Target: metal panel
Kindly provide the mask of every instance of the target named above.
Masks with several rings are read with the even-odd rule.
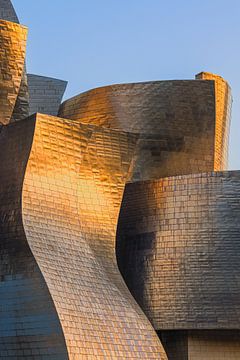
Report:
[[[0,0],[0,19],[5,20],[16,23],[19,23],[19,21],[16,13],[12,4],[10,0]]]
[[[118,229],[118,256],[120,268],[131,291],[157,330],[202,329],[239,329],[240,317],[240,289],[238,281],[240,274],[239,268],[240,256],[240,205],[240,172],[216,172],[210,173],[166,178],[154,181],[142,182],[127,185],[123,202]]]
[[[216,120],[215,141],[215,152],[214,169],[215,171],[227,169],[228,165],[228,154],[229,134],[231,119],[232,97],[231,93],[231,89],[227,82],[221,77],[217,75],[207,72],[203,72],[197,75],[196,74],[196,79],[209,80],[214,80],[215,86],[215,108],[216,106],[215,115]]]
[[[23,219],[26,235],[33,254],[41,270],[54,302],[63,330],[70,359],[159,359],[167,359],[157,336],[145,315],[133,299],[118,270],[115,254],[115,236],[118,217],[122,196],[137,138],[136,135],[113,131],[49,116],[37,114],[36,125],[32,148],[27,167],[23,188]]]
[[[11,121],[18,121],[25,118],[30,115],[29,114],[29,100],[28,89],[26,73],[26,66],[24,66],[24,71],[23,69],[22,75],[21,82],[14,110],[13,112]],[[19,23],[18,17],[10,0],[0,0],[0,19],[16,23]]]
[[[32,74],[28,74],[28,80],[30,103],[30,115],[39,112],[39,113],[57,116],[62,99],[63,96],[66,89],[67,83],[68,82],[56,79]]]
[[[1,165],[0,178],[0,360],[28,359],[35,360],[68,360],[64,337],[55,307],[45,281],[30,249],[25,233],[22,221],[22,188],[26,166],[31,148],[35,124],[35,121],[24,120],[20,122],[3,127],[0,136],[0,161]]]
[[[19,91],[24,67],[27,31],[26,27],[8,21],[0,20],[0,80],[1,84],[0,99],[0,124],[7,124],[10,122]]]
[[[221,158],[227,159],[227,139],[224,135],[224,146],[217,145],[222,141],[215,142],[216,136],[221,137],[222,132],[227,135],[229,119],[231,99],[229,86],[224,81],[225,87],[229,90],[221,109],[225,109],[224,116],[219,116],[216,121],[216,110],[220,105],[216,106],[215,95],[215,78],[220,78],[215,76],[214,80],[194,80],[164,81],[116,85],[100,88],[81,94],[63,103],[59,112],[60,116],[87,123],[141,134],[141,140],[138,148],[132,181],[155,179],[162,177],[184,174],[196,173],[215,170],[225,170],[227,165],[226,161],[220,161]]]

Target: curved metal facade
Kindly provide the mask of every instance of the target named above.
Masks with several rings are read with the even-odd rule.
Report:
[[[29,96],[30,115],[39,112],[45,114],[56,116],[58,115],[59,108],[67,85],[66,81],[56,79],[32,74],[28,74],[27,77],[28,78]]]
[[[137,152],[135,166],[132,181],[156,179],[161,177],[226,169],[228,135],[225,130],[229,128],[231,98],[230,89],[225,81],[221,78],[225,85],[227,94],[224,105],[225,112],[223,116],[216,117],[216,112],[220,105],[216,103],[215,86],[215,80],[202,80],[170,81],[115,85],[92,90],[66,101],[62,106],[59,113],[62,117],[102,126],[141,134]],[[219,145],[220,140],[216,141],[217,136],[224,139],[224,146]]]
[[[176,182],[181,181],[176,177],[164,179],[174,184],[164,186],[161,193],[156,189],[166,176],[181,175],[184,183],[184,175],[223,170],[227,169],[229,128],[231,117],[231,90],[226,81],[219,76],[208,73],[199,73],[194,81],[170,81],[117,85],[96,89],[77,96],[62,104],[59,115],[77,121],[140,134],[133,166],[133,175],[126,187],[118,225],[117,256],[121,271],[130,290],[158,332],[170,360],[195,360],[199,358],[209,359],[217,353],[220,360],[222,355],[235,360],[239,355],[237,343],[240,335],[234,330],[232,343],[227,340],[217,347],[219,329],[239,329],[239,308],[237,300],[240,294],[235,278],[231,278],[232,270],[238,276],[236,255],[238,234],[237,226],[233,231],[233,238],[222,244],[218,254],[213,251],[219,246],[217,228],[215,227],[216,234],[212,234],[213,225],[220,215],[225,218],[224,209],[208,220],[208,210],[212,215],[215,210],[208,203],[202,204],[200,198],[208,196],[207,184],[197,190],[197,183],[194,194],[198,193],[199,204],[194,204],[191,185],[183,184],[184,189],[190,192],[185,214],[183,210],[182,192],[176,192]],[[212,330],[209,342],[205,339],[205,351],[196,343],[196,329],[201,329],[202,338],[206,337],[206,331]],[[239,213],[236,205],[234,214],[228,213],[235,225]],[[232,266],[225,272],[230,256],[233,256]],[[172,190],[170,197],[175,197],[169,205],[166,198]],[[168,343],[165,340],[167,329],[171,330]],[[203,238],[200,248],[198,229]],[[224,229],[219,227],[219,235],[223,236]],[[212,176],[204,175],[208,184]],[[222,194],[220,190],[211,200]],[[230,330],[224,332],[228,340]],[[227,309],[232,304],[231,316]],[[156,180],[156,182],[146,182],[142,180]],[[230,283],[226,283],[226,273]],[[174,330],[178,334],[175,341]],[[160,238],[164,231],[164,239]]]
[[[121,360],[129,359],[164,360],[238,360],[240,356],[240,289],[239,282],[240,242],[240,172],[216,172],[227,168],[228,140],[231,112],[231,90],[226,81],[219,76],[204,72],[197,75],[195,80],[162,81],[108,86],[83,93],[60,105],[67,83],[60,80],[29,74],[27,79],[25,65],[26,28],[18,24],[18,19],[10,0],[0,0],[0,164],[0,359],[63,360],[98,359]],[[30,100],[30,113],[43,112],[28,117]]]
[[[0,66],[1,70],[0,75],[1,84],[0,99],[0,124],[7,124],[10,122],[14,109],[19,91],[24,67],[26,44],[27,31],[26,27],[10,22],[4,20],[0,20]]]
[[[3,280],[1,301],[2,307],[0,344],[5,344],[0,350],[14,358],[24,355],[20,350],[24,338],[25,354],[31,354],[32,359],[78,359],[86,358],[99,359],[167,359],[156,333],[140,308],[133,299],[118,270],[115,254],[115,236],[118,216],[124,188],[137,138],[133,135],[76,123],[63,119],[42,115],[37,116],[5,127],[1,134],[0,145],[2,149],[8,144],[6,151],[0,151],[3,157],[2,165],[7,171],[2,173],[2,183],[7,185],[2,190],[1,212],[2,226],[1,232],[5,237],[1,249],[1,255],[4,260],[1,275]],[[3,309],[5,305],[8,310],[7,314]],[[8,167],[8,158],[12,159]],[[14,348],[15,344],[19,344],[19,348]],[[16,319],[16,311],[20,315]]]
[[[240,232],[239,220],[240,216],[240,172],[218,172],[184,176],[161,179],[156,181],[143,182],[127,185],[123,202],[118,230],[118,256],[120,268],[131,291],[157,330],[204,329],[239,329],[240,317],[240,289],[236,280],[239,276],[240,248],[239,236]]]
[[[226,170],[228,163],[228,152],[229,134],[231,119],[231,115],[232,99],[231,90],[227,82],[221,77],[217,75],[207,72],[203,72],[197,75],[196,74],[196,79],[207,80],[214,80],[215,86],[215,149],[214,171],[222,170]]]
[[[26,167],[31,148],[35,125],[34,121],[26,120],[3,127],[0,136],[0,160],[1,166],[0,179],[0,267],[0,358],[4,360],[29,359],[43,359],[50,360],[55,359],[64,360],[68,359],[64,337],[56,311],[47,286],[42,274],[29,246],[22,221],[22,189]]]

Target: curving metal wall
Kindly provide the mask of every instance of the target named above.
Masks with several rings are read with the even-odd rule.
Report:
[[[137,138],[135,135],[95,127],[54,117],[37,114],[32,146],[25,174],[22,192],[22,213],[27,242],[40,269],[51,296],[62,327],[69,358],[74,359],[167,359],[165,353],[153,328],[140,308],[133,299],[118,270],[115,253],[115,236],[118,217],[122,196]],[[34,117],[27,120],[31,123]]]
[[[231,104],[230,89],[223,79],[228,94],[222,107],[227,109],[222,117],[216,117],[216,112],[220,105],[216,103],[215,78],[221,78],[217,76],[212,80],[161,81],[156,82],[116,85],[96,89],[79,95],[63,103],[59,112],[60,116],[83,122],[140,134],[140,138],[132,181],[155,179],[162,177],[216,170],[225,170],[227,166],[226,161],[221,159],[227,159],[227,131],[230,120],[230,113],[229,109]],[[224,146],[220,146],[215,137],[224,138]]]
[[[24,66],[26,46],[27,28],[18,24],[10,22],[4,20],[0,20],[0,79],[1,83],[0,100],[0,124],[8,124],[11,119],[19,92]]]
[[[131,291],[157,330],[204,329],[239,329],[240,317],[240,290],[238,282],[239,275],[240,249],[239,237],[240,233],[240,172],[217,172],[160,179],[156,181],[141,182],[127,185],[125,192],[118,229],[118,258],[121,271]]]
[[[215,171],[222,170],[226,170],[228,165],[228,153],[229,135],[231,120],[232,100],[231,89],[227,82],[220,76],[207,72],[202,72],[196,75],[196,79],[207,80],[214,80],[215,86],[215,120],[216,118],[215,127],[215,154],[214,169]]]
[[[60,80],[29,74],[27,79],[25,65],[26,28],[20,25],[10,0],[0,0],[0,162],[0,359],[63,360],[98,359],[195,360],[238,360],[240,356],[240,290],[239,286],[240,234],[240,172],[209,172],[227,169],[228,141],[231,112],[231,89],[224,79],[214,74],[203,72],[197,75],[195,80],[162,81],[108,86],[83,93],[63,103],[59,109],[67,83]],[[119,272],[116,257],[116,231],[118,262],[128,288]],[[30,113],[43,112],[27,119],[30,100]]]
[[[128,180],[133,184],[127,184],[121,209],[118,226],[117,255],[121,271],[130,290],[158,332],[170,360],[195,360],[199,358],[209,359],[215,356],[235,359],[239,355],[237,342],[240,334],[235,330],[233,342],[229,341],[229,331],[225,330],[226,340],[217,347],[217,343],[223,335],[218,336],[217,329],[238,329],[240,309],[238,304],[239,292],[236,280],[239,249],[237,243],[239,232],[237,226],[232,228],[233,237],[221,243],[224,234],[226,213],[223,204],[221,211],[217,212],[219,203],[215,204],[216,198],[224,195],[221,189],[217,192],[217,181],[212,185],[213,189],[208,190],[208,182],[217,175],[196,175],[189,175],[189,181],[185,175],[226,169],[228,157],[228,139],[232,105],[231,90],[226,81],[219,76],[209,73],[199,73],[194,81],[168,81],[133,84],[114,85],[89,91],[73,98],[62,104],[59,114],[74,121],[98,125],[102,127],[128,131],[132,133],[140,133],[133,166],[133,176]],[[196,329],[201,329],[201,338],[207,337],[206,331],[213,328],[209,342],[197,342]],[[234,209],[229,209],[228,217],[236,224],[239,213],[237,204]],[[222,227],[218,228],[214,221],[222,216]],[[184,175],[178,178],[165,178],[165,176]],[[213,191],[212,198],[208,200],[209,191]],[[199,345],[204,344],[205,350]],[[142,180],[157,180],[147,182]],[[182,182],[182,188],[177,185]],[[209,211],[213,218],[209,218]]]
[[[66,90],[67,82],[62,80],[31,74],[26,75],[28,79],[29,95],[30,98],[29,103],[30,108],[29,110],[31,115],[38,112],[45,114],[56,116],[58,115],[59,108],[65,91]]]
[[[51,360],[55,359],[64,360],[68,359],[64,337],[54,304],[43,276],[29,246],[22,221],[22,189],[26,167],[31,148],[35,125],[35,121],[24,120],[7,126],[3,126],[0,135],[0,161],[1,165],[0,178],[0,283],[0,360],[28,359],[37,360],[42,359]]]

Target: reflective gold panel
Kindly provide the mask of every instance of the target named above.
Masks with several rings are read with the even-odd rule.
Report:
[[[178,80],[176,81],[162,81],[142,83],[115,85],[96,89],[89,91],[64,102],[60,110],[60,116],[84,123],[94,124],[105,127],[117,129],[140,134],[140,140],[136,156],[132,181],[156,179],[161,177],[224,169],[227,165],[225,160],[221,162],[221,157],[226,158],[228,141],[228,128],[230,112],[230,88],[224,83],[228,91],[228,97],[222,98],[218,97],[218,107],[215,103],[215,80]],[[221,108],[221,115],[216,116],[216,110]]]
[[[28,74],[27,76],[29,91],[29,114],[31,115],[38,112],[54,116],[57,116],[62,99],[67,86],[67,82],[62,80],[57,79],[33,74]]]
[[[24,66],[25,54],[27,31],[26,27],[17,24],[2,20],[0,20],[0,91],[0,124],[7,124],[10,122],[18,94],[21,82]]]
[[[115,254],[115,236],[118,217],[124,188],[137,139],[136,135],[104,129],[45,115],[36,116],[36,124],[32,147],[24,180],[22,197],[23,223],[28,243],[49,289],[61,323],[70,359],[167,359],[157,336],[143,312],[135,302],[121,277],[117,266]]]
[[[0,175],[0,360],[21,360],[26,359],[37,360],[41,359],[48,360],[68,360],[66,345],[60,322],[53,302],[46,283],[27,241],[22,221],[22,189],[25,171],[32,143],[35,125],[34,119],[30,121],[28,119],[2,127],[0,134],[0,162],[1,166]]]
[[[201,72],[200,74],[196,75],[196,79],[209,80],[213,80],[215,85],[215,115],[216,119],[215,144],[215,149],[214,170],[217,171],[227,169],[228,165],[228,154],[229,134],[231,119],[231,114],[232,100],[231,89],[227,82],[221,77],[217,75],[211,73],[205,72]]]
[[[227,172],[228,142],[232,100],[230,87],[224,79],[217,75],[205,72],[198,74],[195,80],[174,80],[106,86],[86,92],[66,101],[60,106],[66,86],[65,81],[30,74],[26,77],[25,56],[27,29],[20,25],[10,0],[0,0],[0,287],[0,360],[240,360],[240,270],[240,172]]]

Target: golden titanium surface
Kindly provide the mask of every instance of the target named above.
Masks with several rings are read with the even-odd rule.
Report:
[[[59,116],[84,123],[94,124],[100,126],[140,134],[140,140],[137,149],[133,175],[131,181],[155,179],[163,177],[217,170],[225,170],[227,165],[228,133],[230,120],[231,92],[225,81],[216,76],[216,81],[182,80],[113,85],[91,90],[65,101],[60,108]],[[216,96],[216,83],[219,90]]]
[[[0,20],[0,88],[0,123],[5,125],[9,123],[12,115],[18,94],[21,82],[24,66],[26,46],[27,28],[21,25],[3,20]]]
[[[115,85],[90,90],[60,104],[66,87],[66,82],[50,77],[26,74],[25,58],[27,29],[21,25],[10,0],[0,0],[0,110],[0,360],[141,360],[240,360],[240,290],[239,281],[240,246],[239,237],[240,199],[240,172],[219,171],[227,169],[229,131],[231,112],[231,89],[225,80],[217,75],[205,72],[198,74],[195,80],[175,80]]]
[[[228,169],[228,152],[229,136],[231,120],[232,97],[231,93],[231,89],[227,82],[220,76],[207,72],[201,72],[200,74],[196,75],[196,79],[209,80],[213,80],[215,85],[215,117],[216,121],[215,140],[215,150],[214,167],[214,171],[219,171]]]
[[[124,188],[137,139],[136,135],[97,127],[50,116],[37,114],[34,138],[25,176],[22,197],[23,223],[27,239],[33,254],[41,270],[55,305],[62,327],[70,359],[147,359],[167,359],[164,351],[156,334],[142,311],[133,299],[118,270],[115,253],[115,237],[119,211]]]

